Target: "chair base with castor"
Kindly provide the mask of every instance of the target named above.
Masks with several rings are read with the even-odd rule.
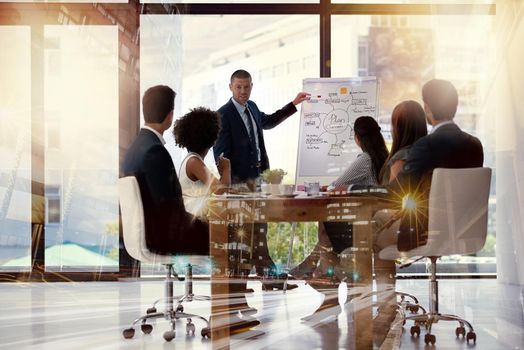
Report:
[[[424,340],[427,345],[434,345],[436,342],[436,338],[434,334],[432,334],[432,325],[441,321],[455,321],[459,323],[459,326],[455,329],[455,334],[457,338],[461,336],[466,339],[468,345],[470,340],[475,344],[476,342],[476,334],[471,323],[460,317],[455,315],[445,314],[440,314],[438,310],[438,282],[436,278],[436,261],[439,257],[427,257],[431,260],[430,291],[430,298],[429,311],[425,314],[419,315],[407,316],[404,320],[413,320],[416,324],[410,328],[410,332],[411,336],[420,336],[420,325],[425,325],[427,329]],[[465,325],[469,328],[469,332],[466,333]]]
[[[182,302],[201,301],[209,301],[211,300],[209,296],[195,295],[193,294],[192,275],[192,265],[188,264],[186,267],[186,278],[178,278],[179,281],[185,281],[185,291],[183,295],[174,296],[170,299],[176,302],[175,310],[181,312],[185,311]],[[165,298],[161,298],[156,300],[151,307],[146,310],[146,314],[156,313],[157,311],[156,305],[160,302],[165,301]]]
[[[183,307],[182,302],[186,301],[189,302],[195,300],[209,301],[211,297],[194,295],[192,288],[192,267],[189,263],[186,268],[185,287],[185,291],[184,295],[175,297],[173,294],[173,275],[178,280],[182,281],[185,278],[179,278],[177,274],[174,272],[172,264],[166,264],[167,271],[165,283],[165,295],[163,299],[159,299],[153,303],[153,307],[147,309],[146,314],[134,320],[130,328],[124,329],[123,334],[124,338],[129,339],[134,337],[135,331],[134,326],[141,322],[141,329],[144,334],[150,334],[154,327],[146,321],[161,318],[169,322],[171,326],[171,330],[164,332],[163,337],[168,342],[174,339],[176,335],[176,320],[185,318],[187,320],[186,329],[186,335],[194,336],[196,328],[191,319],[201,319],[207,324],[201,331],[202,338],[211,338],[211,333],[208,319],[201,316],[183,312]],[[156,304],[161,301],[165,301],[165,312],[157,312]]]
[[[455,331],[457,337],[463,336],[469,345],[470,339],[475,345],[477,337],[471,324],[459,316],[439,313],[438,294],[438,282],[436,276],[436,264],[439,257],[451,255],[462,255],[475,253],[481,250],[486,242],[488,215],[488,207],[491,177],[491,168],[473,168],[451,169],[437,168],[433,171],[427,204],[427,230],[425,230],[424,244],[418,246],[406,251],[399,251],[397,244],[385,247],[378,253],[380,260],[395,260],[401,258],[425,257],[430,259],[429,310],[426,314],[409,316],[405,320],[414,320],[415,324],[410,331],[412,336],[420,336],[420,325],[425,325],[427,329],[424,339],[425,343],[435,345],[436,338],[432,331],[433,325],[440,321],[455,321],[459,324]],[[466,334],[465,325],[469,330]],[[404,210],[414,210],[408,208]]]
[[[401,299],[396,301],[397,308],[402,317],[403,322],[405,325],[405,315],[408,311],[412,313],[418,313],[420,310],[424,315],[428,311],[420,304],[418,300],[414,295],[404,292],[396,291],[394,287],[386,287],[385,289],[380,291],[376,290],[368,292],[361,294],[357,292],[355,296],[354,296],[356,300],[370,299],[374,297],[379,297],[383,294],[385,295],[390,294],[394,294],[396,297]],[[352,273],[349,268],[345,271],[341,272],[341,269],[335,268],[335,273],[341,281],[350,283],[352,279]],[[378,302],[374,302],[372,307],[378,307]],[[411,301],[406,299],[410,297]]]
[[[418,300],[415,296],[408,293],[401,292],[397,291],[394,291],[396,297],[400,298],[400,300],[397,299],[396,305],[402,312],[404,314],[408,311],[412,313],[417,313],[421,311],[423,315],[427,313],[426,309],[421,305]],[[371,298],[377,296],[382,292],[372,291],[363,295],[358,296],[358,299],[363,300],[361,299]],[[378,306],[375,302],[372,306]],[[394,288],[390,288],[392,293]],[[411,301],[406,299],[410,297]],[[388,292],[387,290],[381,293]]]

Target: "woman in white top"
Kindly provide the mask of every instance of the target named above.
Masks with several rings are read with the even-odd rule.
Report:
[[[186,210],[199,218],[204,218],[207,213],[207,199],[210,194],[220,192],[228,188],[231,182],[230,171],[230,162],[227,158],[220,157],[218,161],[218,169],[221,179],[217,179],[206,166],[203,160],[217,139],[220,128],[220,117],[218,113],[202,106],[194,109],[176,121],[174,125],[173,132],[177,145],[186,148],[189,153],[183,161],[179,173],[179,179],[181,186]]]

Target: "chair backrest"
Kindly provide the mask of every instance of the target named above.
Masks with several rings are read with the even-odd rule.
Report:
[[[421,248],[426,256],[437,256],[457,254],[468,254],[477,252],[482,249],[485,243],[487,233],[488,205],[491,177],[491,168],[448,169],[438,168],[433,172],[428,204],[428,240],[426,245]]]
[[[168,264],[172,262],[172,257],[168,255],[161,255],[153,253],[147,248],[145,236],[146,232],[145,227],[145,221],[142,201],[138,182],[134,176],[129,176],[118,179],[119,197],[123,229],[123,238],[125,247],[130,256],[142,262]]]

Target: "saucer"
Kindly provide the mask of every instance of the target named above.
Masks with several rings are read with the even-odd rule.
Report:
[[[297,196],[299,194],[292,193],[294,194],[277,194],[273,196],[284,198],[293,198]]]

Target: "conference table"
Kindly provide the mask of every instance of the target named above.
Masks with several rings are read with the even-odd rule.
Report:
[[[350,263],[354,278],[351,282],[364,293],[372,291],[372,247],[373,241],[371,220],[374,212],[379,209],[385,207],[385,202],[373,196],[331,196],[324,194],[312,197],[305,194],[293,196],[270,196],[258,194],[234,195],[220,195],[211,197],[208,203],[210,230],[210,254],[213,259],[211,278],[211,337],[214,350],[228,348],[232,328],[223,325],[230,324],[229,319],[232,314],[229,310],[228,298],[230,285],[229,280],[231,275],[228,236],[228,224],[241,225],[274,222],[351,222],[353,226],[353,247],[345,251],[345,261]],[[354,334],[369,334],[372,330],[372,311],[371,304],[368,300],[359,305],[355,305],[353,309],[358,310],[354,318]],[[360,348],[372,348],[372,337],[367,336],[366,339],[355,339]]]

